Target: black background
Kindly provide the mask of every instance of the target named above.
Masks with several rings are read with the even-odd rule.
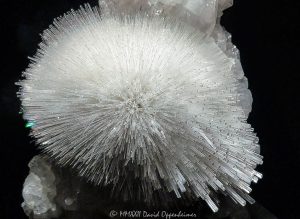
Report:
[[[300,218],[300,213],[298,213],[300,193],[298,178],[300,174],[300,137],[299,113],[300,63],[300,39],[299,35],[300,11],[299,1],[243,0],[235,0],[235,5],[224,13],[222,23],[233,36],[233,41],[240,50],[242,64],[254,99],[253,110],[248,119],[258,134],[264,158],[264,164],[258,168],[264,175],[263,179],[253,186],[252,196],[260,203],[280,218],[287,219]],[[0,188],[1,200],[0,218],[26,218],[20,206],[22,200],[21,193],[23,181],[28,173],[27,163],[38,152],[35,148],[34,141],[28,136],[29,130],[25,129],[24,122],[19,114],[20,103],[16,97],[17,88],[13,83],[19,80],[21,73],[29,63],[28,56],[33,56],[40,40],[39,33],[47,27],[53,19],[72,8],[76,9],[88,0],[16,0],[4,1],[0,0],[0,11],[1,21],[0,32],[1,39],[0,112],[0,141],[1,165],[0,180],[2,184]],[[93,6],[97,1],[89,1]]]

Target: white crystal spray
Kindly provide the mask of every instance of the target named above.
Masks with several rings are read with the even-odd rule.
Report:
[[[211,198],[210,192],[220,190],[241,204],[254,201],[246,194],[251,191],[250,183],[261,178],[261,174],[254,170],[262,161],[259,151],[258,140],[247,120],[251,98],[236,54],[229,51],[219,38],[227,35],[222,28],[215,24],[208,28],[206,23],[202,29],[194,26],[202,24],[174,18],[165,6],[159,13],[152,7],[159,7],[154,3],[145,10],[128,10],[128,5],[121,5],[118,10],[105,13],[98,7],[92,8],[88,5],[77,11],[72,11],[57,19],[42,35],[42,40],[37,53],[24,73],[24,80],[18,83],[21,87],[20,94],[24,115],[40,148],[58,164],[72,167],[82,176],[97,185],[112,184],[125,194],[142,194],[144,200],[151,201],[154,191],[174,192],[179,199],[186,191],[193,197],[202,197],[215,212],[219,209]],[[139,186],[132,188],[131,181],[139,179]]]

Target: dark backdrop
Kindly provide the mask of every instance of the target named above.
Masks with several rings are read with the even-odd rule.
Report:
[[[258,133],[265,163],[259,169],[264,175],[263,179],[253,186],[252,196],[260,203],[280,218],[287,219],[300,218],[300,214],[297,211],[300,195],[299,184],[297,178],[300,172],[300,153],[299,144],[300,140],[299,109],[300,96],[299,87],[300,80],[299,73],[300,57],[299,53],[300,47],[299,32],[300,12],[299,1],[255,0],[235,0],[235,5],[226,11],[222,19],[222,23],[233,36],[233,41],[240,50],[242,64],[250,85],[254,100],[252,113],[250,115],[249,121]],[[1,199],[1,205],[0,218],[26,218],[20,206],[22,201],[21,192],[23,182],[28,172],[27,163],[37,152],[32,138],[28,137],[29,130],[25,129],[24,122],[19,114],[20,103],[16,97],[17,88],[14,84],[20,77],[21,73],[28,65],[28,56],[33,56],[40,40],[39,33],[49,25],[53,19],[71,8],[77,9],[79,5],[89,0],[15,0],[5,1],[1,0],[0,21],[1,50],[0,101],[0,120],[1,124],[0,137],[1,169],[0,176],[2,185],[0,189]],[[95,5],[96,1],[88,1]]]

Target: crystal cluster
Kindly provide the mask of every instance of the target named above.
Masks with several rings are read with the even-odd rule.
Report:
[[[22,204],[24,211],[29,215],[33,215],[37,216],[41,218],[48,218],[55,217],[59,215],[59,211],[53,199],[57,196],[56,189],[55,176],[52,170],[51,165],[41,158],[37,156],[33,158],[29,164],[30,172],[26,179],[24,183],[23,194],[24,201]]]
[[[203,198],[214,212],[219,209],[211,195],[212,191],[221,191],[242,205],[254,201],[249,195],[251,182],[256,182],[262,175],[254,169],[263,162],[259,152],[258,140],[247,120],[248,114],[251,110],[252,98],[240,64],[238,50],[232,45],[229,34],[220,26],[219,21],[222,10],[231,5],[231,1],[205,0],[176,1],[158,0],[99,1],[100,7],[91,8],[88,4],[77,11],[73,10],[55,20],[53,24],[43,34],[39,49],[28,69],[24,73],[24,80],[19,82],[24,118],[31,124],[32,134],[43,151],[58,165],[72,167],[78,175],[98,186],[112,185],[112,193],[119,195],[124,199],[139,199],[153,204],[155,190],[160,192],[160,198],[164,198],[173,192],[179,198]],[[39,179],[32,176],[31,180],[38,184]],[[43,198],[46,203],[51,196]]]

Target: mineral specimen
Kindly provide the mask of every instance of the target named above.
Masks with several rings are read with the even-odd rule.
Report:
[[[230,35],[221,27],[219,22],[222,10],[231,5],[231,1],[211,0],[170,1],[164,0],[108,0],[99,2],[101,7],[91,8],[88,4],[76,11],[73,10],[56,20],[42,35],[42,42],[38,51],[29,67],[24,73],[24,80],[18,83],[21,87],[19,94],[22,104],[24,117],[31,125],[32,133],[40,147],[56,164],[71,168],[88,181],[100,187],[112,185],[112,192],[125,200],[139,199],[150,204],[159,199],[164,199],[172,192],[178,198],[193,200],[201,197],[215,213],[219,209],[212,197],[212,191],[221,191],[242,205],[255,202],[247,193],[251,192],[250,184],[263,176],[255,170],[257,164],[262,164],[262,158],[259,154],[258,139],[246,120],[251,109],[252,99],[239,59],[238,49],[231,43]],[[31,208],[35,215],[47,212],[56,212],[55,205],[51,205],[52,194],[44,191],[42,178],[33,172],[26,180],[24,188],[25,209]],[[51,177],[47,176],[47,182],[51,188]],[[40,192],[34,200],[33,190]],[[72,204],[74,199],[66,199],[66,203]],[[155,191],[160,191],[157,200]]]

